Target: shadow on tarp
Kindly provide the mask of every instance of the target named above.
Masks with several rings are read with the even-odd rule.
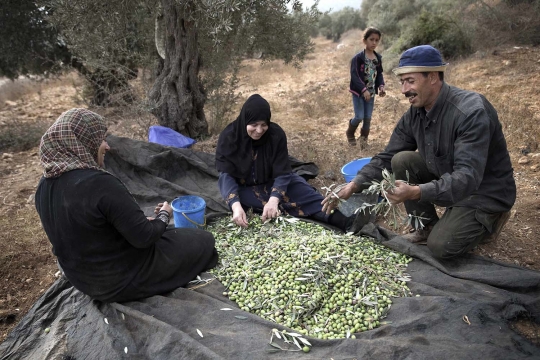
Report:
[[[58,279],[34,305],[0,346],[0,359],[258,359],[502,359],[523,359],[540,358],[540,349],[509,328],[509,320],[525,315],[538,324],[540,317],[540,272],[498,262],[471,254],[453,261],[440,261],[432,257],[427,247],[414,245],[386,230],[370,223],[362,229],[362,234],[371,236],[390,248],[414,257],[407,270],[412,279],[407,286],[420,297],[395,298],[384,325],[372,330],[356,334],[357,339],[323,340],[308,338],[313,346],[310,352],[268,352],[271,329],[284,327],[241,310],[223,294],[224,287],[217,279],[195,289],[179,288],[171,293],[131,302],[105,304],[91,299],[77,290],[64,278]],[[122,167],[128,174],[122,179],[131,192],[153,204],[157,198],[167,197],[172,185],[166,185],[169,180],[159,175],[175,176],[162,167],[174,166],[165,160],[171,157],[170,149],[162,147],[162,153],[142,152],[150,158],[131,161],[133,168],[147,162],[149,168],[131,169],[124,160]],[[211,193],[217,189],[217,177],[208,154],[187,154],[177,167],[185,170],[191,186],[181,185],[184,190],[202,194],[215,200],[213,211],[221,209]],[[121,159],[135,155],[130,146],[124,144],[123,153],[114,155]],[[190,175],[189,164],[194,164],[197,175]],[[212,278],[211,274],[202,274],[206,278]],[[470,323],[463,321],[465,315]]]

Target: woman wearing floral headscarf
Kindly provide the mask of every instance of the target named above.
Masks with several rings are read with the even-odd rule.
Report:
[[[280,126],[270,121],[271,115],[270,106],[267,101],[258,94],[251,95],[243,106],[239,116],[223,130],[219,137],[216,152],[216,167],[220,174],[218,182],[221,194],[233,212],[233,222],[242,227],[248,226],[245,210],[250,208],[262,214],[262,220],[276,218],[282,211],[292,216],[308,218],[332,225],[344,231],[356,232],[369,220],[369,214],[359,213],[348,218],[336,209],[333,214],[328,215],[321,211],[323,197],[301,177],[292,171],[289,161],[286,134]]]
[[[202,271],[214,267],[217,262],[217,253],[214,247],[215,241],[211,233],[197,229],[166,229],[172,210],[167,201],[159,205],[156,218],[147,218],[123,183],[111,174],[103,170],[104,158],[109,147],[105,139],[107,128],[101,116],[86,109],[71,109],[61,115],[42,137],[40,148],[40,158],[44,171],[44,176],[40,181],[36,194],[36,208],[59,263],[67,278],[76,288],[95,299],[107,302],[133,300],[171,291],[178,287],[184,286]]]

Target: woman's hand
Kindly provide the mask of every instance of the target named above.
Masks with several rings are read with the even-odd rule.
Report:
[[[161,203],[158,204],[155,208],[154,213],[157,214],[162,210],[164,210],[168,212],[169,216],[172,216],[172,208],[166,200],[165,202]]]
[[[365,90],[363,94],[362,94],[365,100],[366,101],[370,101],[371,97],[371,96],[370,92],[366,90],[366,92]]]
[[[340,190],[337,194],[340,199],[336,198],[333,194],[328,195],[321,203],[323,205],[322,210],[328,214],[332,213],[334,209],[338,207],[339,203],[339,199],[345,200],[349,199],[357,190],[357,187],[355,183],[351,181],[345,187]]]
[[[271,196],[269,200],[265,205],[263,209],[262,218],[263,222],[269,219],[275,218],[279,216],[280,212],[278,208],[279,203],[279,199],[277,197]]]
[[[243,208],[242,207],[240,202],[236,202],[232,204],[233,218],[233,222],[237,225],[247,229],[248,225],[246,214]]]
[[[384,86],[380,86],[379,89],[379,95],[380,97],[384,97],[386,94],[385,89],[384,91]]]

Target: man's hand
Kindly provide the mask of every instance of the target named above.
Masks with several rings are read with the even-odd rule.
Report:
[[[386,197],[387,197],[391,204],[395,205],[403,202],[406,200],[420,200],[421,194],[420,187],[416,186],[409,185],[405,182],[400,180],[396,180],[396,187],[392,189],[385,193]]]
[[[233,218],[233,222],[237,225],[247,229],[248,226],[247,217],[245,212],[243,208],[242,207],[240,202],[236,202],[232,204]]]
[[[279,216],[280,212],[278,208],[279,203],[279,199],[277,197],[271,196],[268,201],[263,208],[262,219],[263,222],[269,219],[275,218]]]
[[[339,198],[336,198],[333,194],[329,194],[321,203],[323,205],[322,210],[328,214],[332,213],[334,209],[338,207],[339,203],[339,199],[340,199],[346,200],[350,198],[358,189],[355,183],[351,181],[344,188],[340,190],[337,194]]]

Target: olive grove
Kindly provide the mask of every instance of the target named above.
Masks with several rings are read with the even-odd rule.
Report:
[[[129,2],[120,0],[48,0],[48,5],[55,9],[50,19],[60,30],[70,50],[88,67],[108,73],[116,79],[124,80],[132,76],[135,68],[153,68],[155,77],[145,103],[146,109],[156,116],[160,124],[176,130],[185,135],[195,138],[208,135],[208,127],[204,107],[210,92],[232,80],[242,58],[253,49],[264,51],[266,59],[281,59],[288,63],[299,64],[312,49],[309,33],[310,26],[317,21],[319,14],[315,5],[304,10],[298,0],[134,0]]]

